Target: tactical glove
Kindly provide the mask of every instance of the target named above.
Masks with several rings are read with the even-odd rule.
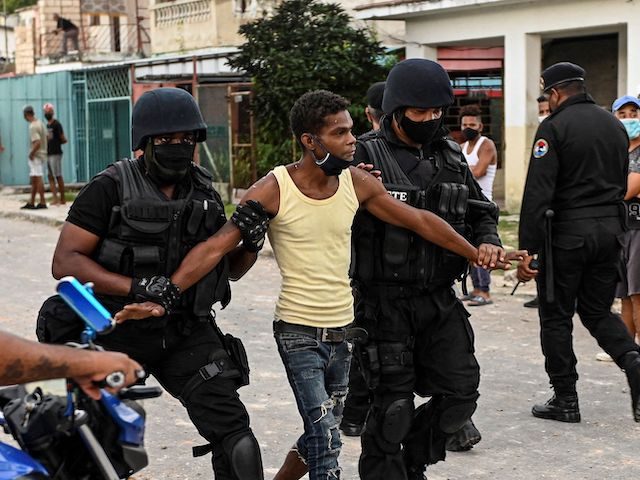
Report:
[[[129,296],[140,302],[149,301],[159,304],[165,309],[165,313],[169,314],[178,303],[180,299],[181,293],[179,287],[173,284],[169,278],[162,276],[154,276],[150,278],[133,278]]]
[[[257,252],[262,249],[269,223],[270,216],[259,202],[249,199],[245,205],[238,205],[235,212],[232,215],[231,219],[240,231],[243,239],[243,247],[248,251],[253,252]]]

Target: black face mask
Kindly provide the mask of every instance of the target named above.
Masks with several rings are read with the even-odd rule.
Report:
[[[52,120],[54,116],[52,113],[45,113],[44,116],[47,120]]]
[[[318,159],[314,156],[315,162],[323,171],[326,176],[339,176],[342,171],[350,166],[351,162],[338,157],[330,153],[326,147],[322,144],[318,138],[314,136],[315,141],[325,150],[326,154],[322,159]]]
[[[462,132],[464,136],[467,141],[472,141],[478,136],[480,132],[477,130],[470,128],[466,128],[462,130]]]
[[[195,151],[195,145],[177,144],[155,145],[150,141],[145,153],[145,159],[149,175],[158,185],[170,185],[179,183],[188,173]]]
[[[416,143],[423,145],[428,145],[431,143],[441,126],[442,118],[440,118],[422,122],[416,122],[408,118],[402,112],[399,121],[399,125],[410,139]]]

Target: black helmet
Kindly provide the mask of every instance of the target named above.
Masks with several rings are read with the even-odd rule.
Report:
[[[138,100],[134,106],[132,114],[132,144],[133,150],[144,149],[148,137],[170,133],[194,131],[196,135],[196,142],[203,142],[206,138],[206,125],[196,102],[192,95],[182,89],[176,88],[159,88],[144,93]]]
[[[453,92],[449,76],[441,65],[430,60],[414,58],[405,60],[396,64],[389,73],[386,81],[382,105],[384,113],[390,114],[403,107],[426,108],[442,107],[452,105],[454,100]]]

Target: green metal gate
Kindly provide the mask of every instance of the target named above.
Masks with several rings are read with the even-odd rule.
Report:
[[[74,73],[73,84],[73,92],[77,117],[80,123],[76,137],[78,151],[84,152],[84,158],[78,158],[78,179],[86,181],[115,161],[130,156],[131,152],[130,137],[131,85],[129,70],[125,68],[100,69]]]

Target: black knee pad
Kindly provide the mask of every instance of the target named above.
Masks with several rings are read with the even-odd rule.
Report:
[[[251,430],[244,432],[227,437],[223,442],[223,446],[236,479],[239,480],[264,480],[261,454],[258,443]]]
[[[392,402],[382,414],[381,423],[381,431],[383,439],[387,442],[395,444],[400,443],[408,433],[410,429],[413,417],[414,407],[412,399],[402,398]]]
[[[478,393],[467,397],[444,397],[440,402],[438,406],[439,415],[438,416],[438,426],[445,434],[451,434],[459,430],[471,418],[477,407],[477,403]]]

